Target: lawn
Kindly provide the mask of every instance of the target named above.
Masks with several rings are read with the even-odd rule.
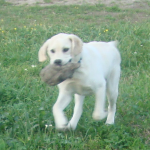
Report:
[[[127,8],[121,8],[116,5],[110,7],[100,4],[91,6],[87,5],[77,6],[79,5],[65,6],[48,6],[42,7],[37,5],[33,6],[14,6],[0,0],[0,150],[59,150],[63,149],[68,150],[118,150],[122,149],[137,150],[146,150],[150,149],[150,92],[148,92],[150,88],[150,9],[145,9],[137,8],[133,9]],[[38,51],[47,38],[61,32],[77,34],[84,42],[95,40],[102,41],[118,40],[122,61],[121,67],[122,69],[119,91],[115,124],[109,126],[105,125],[105,120],[97,122],[92,119],[92,112],[94,108],[94,96],[86,97],[84,104],[84,111],[82,116],[75,131],[59,132],[56,130],[52,113],[52,107],[56,100],[58,93],[57,87],[50,87],[43,83],[39,77],[39,73],[42,68],[49,63],[48,61],[43,63],[38,63]],[[72,102],[65,111],[68,118],[70,118],[73,110],[74,102]],[[148,1],[146,5],[150,7],[150,3]]]

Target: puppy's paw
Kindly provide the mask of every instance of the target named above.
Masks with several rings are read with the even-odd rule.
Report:
[[[77,127],[73,125],[69,122],[67,126],[68,130],[70,130],[74,131],[76,128]]]
[[[114,123],[114,119],[109,120],[111,119],[108,120],[108,118],[105,124],[108,125],[113,125]]]
[[[57,130],[61,132],[74,131],[75,129],[70,126],[65,126],[61,128],[56,128]]]
[[[101,113],[93,112],[93,115],[92,116],[94,120],[98,121],[103,119],[106,118],[108,113],[104,111],[105,112]]]
[[[67,131],[68,130],[67,125],[63,125],[63,126],[56,127],[57,130],[60,131]]]

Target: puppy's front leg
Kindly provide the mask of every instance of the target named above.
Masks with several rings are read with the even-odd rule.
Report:
[[[78,122],[82,114],[82,109],[84,98],[86,96],[80,96],[82,95],[75,94],[75,104],[73,116],[69,122],[68,125],[68,129],[70,129],[75,130]]]
[[[55,123],[55,125],[57,129],[61,130],[65,129],[68,122],[66,117],[63,111],[67,106],[69,104],[71,100],[71,94],[67,92],[63,91],[62,90],[59,94],[58,98],[56,102],[53,107],[53,112]]]
[[[104,119],[107,115],[107,112],[103,109],[105,109],[105,103],[106,89],[106,81],[104,80],[101,84],[101,86],[97,89],[95,94],[96,96],[95,109],[94,107],[93,118],[95,120],[100,120]]]

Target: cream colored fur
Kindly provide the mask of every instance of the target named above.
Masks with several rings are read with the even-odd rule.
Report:
[[[106,124],[113,124],[115,116],[116,108],[116,103],[118,95],[118,89],[120,74],[120,68],[121,58],[119,52],[117,48],[117,41],[109,42],[100,42],[94,41],[87,43],[83,43],[81,39],[75,35],[71,34],[60,33],[54,36],[45,42],[39,51],[39,61],[44,61],[47,59],[46,52],[50,58],[50,63],[53,64],[57,60],[61,60],[61,65],[67,64],[70,60],[73,62],[78,62],[81,58],[81,67],[76,70],[74,74],[72,79],[68,79],[58,85],[59,90],[59,94],[56,102],[53,107],[53,113],[55,121],[56,128],[62,130],[67,129],[71,129],[75,130],[82,113],[82,107],[85,95],[95,94],[95,105],[94,111],[92,116],[94,120],[99,120],[103,119],[107,116]],[[75,100],[75,105],[73,115],[69,123],[63,111],[71,101],[74,94]],[[105,111],[105,103],[106,95],[108,100],[108,112]],[[69,50],[65,52],[63,50],[67,48]],[[92,104],[94,101],[91,100]]]

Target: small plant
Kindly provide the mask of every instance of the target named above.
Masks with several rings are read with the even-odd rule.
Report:
[[[109,12],[120,12],[122,10],[116,5],[114,6],[108,7],[105,9]]]

